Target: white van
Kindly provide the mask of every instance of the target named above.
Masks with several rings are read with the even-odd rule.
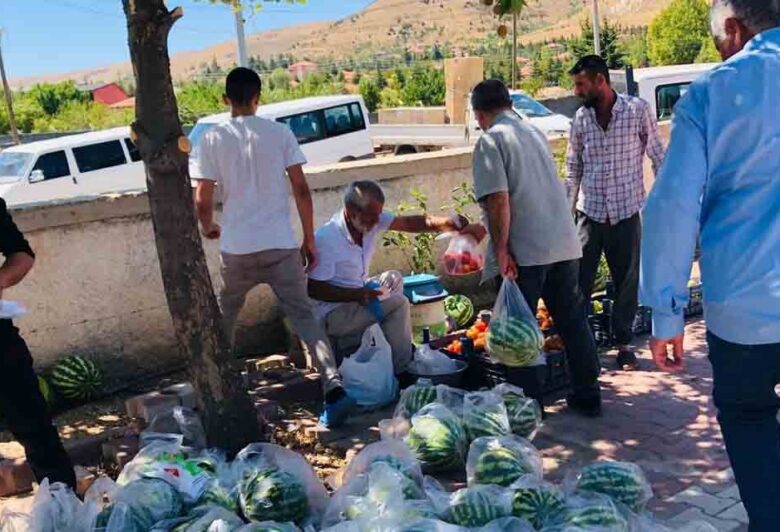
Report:
[[[563,137],[568,135],[571,127],[571,119],[563,115],[555,113],[538,101],[521,91],[517,90],[509,90],[514,112],[524,120],[538,128],[550,139]],[[476,139],[480,133],[480,129],[476,121],[471,105],[471,95],[469,95],[468,106],[469,134],[472,139]]]
[[[137,149],[131,140],[129,126],[68,136],[9,147],[0,153],[0,196],[10,203],[59,199],[81,195],[100,194],[144,189],[146,185],[144,167]]]
[[[686,93],[691,83],[701,76],[715,67],[718,63],[705,63],[654,67],[635,69],[628,68],[624,70],[611,72],[612,87],[618,92],[640,97],[649,103],[653,113],[659,121],[668,120],[672,118],[673,109],[678,100]]]
[[[298,140],[310,166],[358,160],[373,157],[374,151],[372,142],[368,132],[369,115],[361,96],[336,96],[313,97],[279,103],[260,106],[256,115],[288,125]],[[201,118],[188,135],[193,147],[190,157],[191,175],[199,175],[196,169],[198,146],[204,135],[213,126],[230,118],[230,113],[223,113]]]

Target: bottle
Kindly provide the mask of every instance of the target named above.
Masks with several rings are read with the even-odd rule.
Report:
[[[428,345],[431,341],[431,332],[430,327],[425,327],[423,328],[422,333],[422,341],[423,345]]]

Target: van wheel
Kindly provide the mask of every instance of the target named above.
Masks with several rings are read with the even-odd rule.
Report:
[[[356,157],[352,156],[347,156],[340,159],[339,162],[353,162],[357,160]]]
[[[397,155],[404,155],[413,154],[417,153],[417,149],[413,146],[409,145],[403,145],[398,147],[395,153]]]

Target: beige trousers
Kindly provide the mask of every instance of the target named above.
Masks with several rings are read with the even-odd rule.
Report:
[[[223,286],[218,297],[225,327],[232,346],[235,340],[235,324],[248,292],[259,284],[268,284],[278,299],[280,307],[290,322],[294,331],[306,344],[322,377],[324,393],[342,385],[332,349],[321,323],[315,317],[312,303],[308,296],[307,281],[300,251],[294,250],[269,250],[243,255],[222,254],[222,272]]]

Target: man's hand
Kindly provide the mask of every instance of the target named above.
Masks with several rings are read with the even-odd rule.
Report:
[[[303,243],[301,251],[305,264],[305,269],[307,273],[311,272],[316,266],[318,262],[318,251],[316,245],[316,241],[312,238],[310,239],[305,239]]]
[[[481,243],[487,235],[487,230],[482,224],[478,223],[469,224],[460,230],[460,234],[468,235],[475,239],[477,243]]]
[[[514,282],[518,277],[518,267],[515,260],[509,252],[508,250],[498,251],[497,255],[499,266],[499,273],[503,278]]]
[[[207,226],[201,226],[201,233],[204,238],[211,240],[219,239],[221,235],[221,228],[219,224],[213,222]]]
[[[469,222],[468,218],[463,215],[459,214],[454,214],[449,220],[448,225],[448,229],[451,231],[461,231],[469,226]]]
[[[650,347],[655,363],[660,370],[674,373],[684,370],[683,360],[684,354],[684,333],[678,336],[667,340],[661,340],[654,337],[650,338]],[[670,345],[672,349],[671,357],[668,349]]]
[[[360,294],[360,300],[361,304],[365,305],[377,299],[384,294],[382,291],[367,288],[363,288]]]

